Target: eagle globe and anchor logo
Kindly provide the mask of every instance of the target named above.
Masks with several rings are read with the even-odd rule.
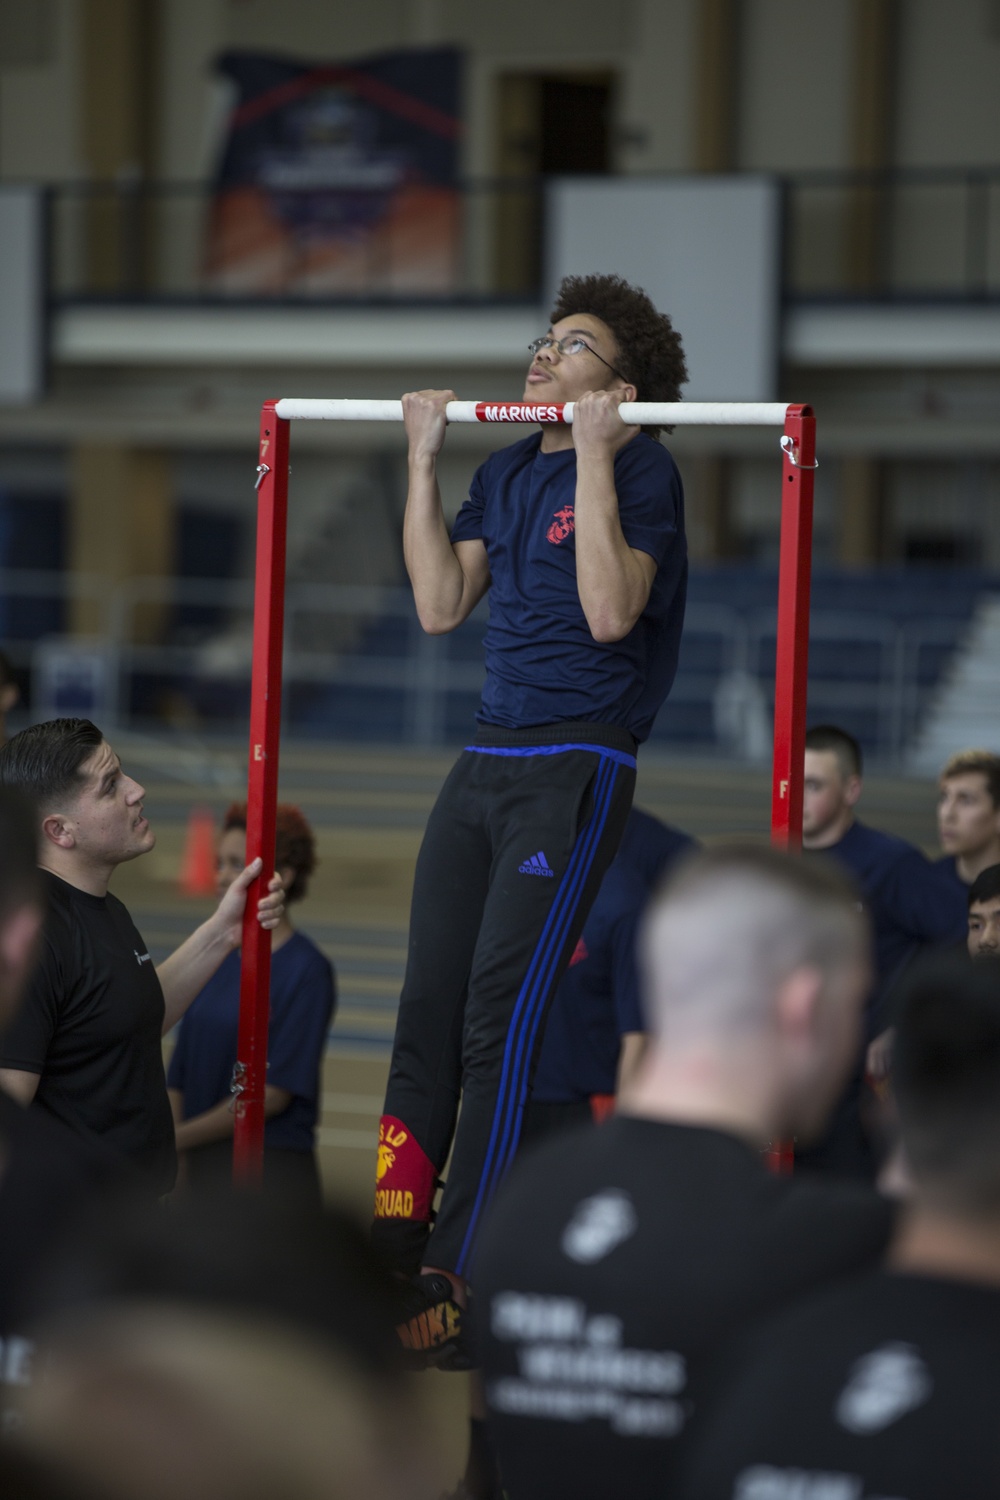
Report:
[[[375,1216],[379,1218],[412,1218],[414,1209],[413,1191],[381,1187],[383,1180],[396,1163],[397,1152],[405,1145],[409,1138],[407,1132],[383,1121],[380,1125],[376,1172]]]

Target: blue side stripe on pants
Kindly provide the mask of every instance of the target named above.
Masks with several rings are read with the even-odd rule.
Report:
[[[513,1064],[517,1074],[524,1067],[524,1084],[533,1041],[541,1018],[542,1004],[564,943],[566,932],[577,910],[580,895],[605,826],[617,773],[612,768],[610,776],[602,778],[609,783],[604,791],[600,774],[595,792],[595,808],[583,841],[580,858],[576,862],[575,872],[572,859],[560,895],[567,916],[558,931],[552,933],[541,959],[544,968],[529,1000],[526,1024],[533,1026],[528,1037],[522,1027]],[[517,1108],[524,1100],[517,1098],[512,1116],[508,1100],[505,1133],[500,1146],[500,1156],[512,1155],[517,1143],[515,1138],[508,1153],[508,1143],[511,1127],[517,1116]],[[540,950],[545,934],[539,944]]]
[[[507,1037],[492,1130],[477,1195],[456,1268],[461,1275],[473,1242],[479,1217],[504,1176],[519,1140],[518,1122],[526,1094],[528,1070],[534,1039],[541,1021],[547,989],[577,909],[580,895],[608,819],[617,775],[617,757],[606,756],[600,746],[583,746],[601,757],[596,780],[594,813],[573,851],[556,900],[547,919],[518,996]]]

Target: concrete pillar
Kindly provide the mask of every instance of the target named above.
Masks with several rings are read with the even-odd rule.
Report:
[[[173,571],[174,545],[171,472],[168,454],[157,450],[131,449],[116,444],[88,443],[78,446],[72,459],[72,484],[67,571],[71,574],[86,573],[106,580],[108,600],[118,585],[138,576],[166,577]],[[154,599],[137,606],[127,638],[136,643],[154,643],[161,638],[170,603]],[[80,599],[70,605],[70,632],[79,635],[101,634],[107,616],[103,601]]]
[[[690,476],[690,502],[688,508],[688,540],[692,561],[718,561],[738,555],[738,543],[733,518],[732,493],[732,459],[725,455],[704,455],[684,465],[686,474]]]
[[[152,173],[157,106],[155,61],[158,31],[158,0],[80,0],[80,139],[86,175],[94,183],[137,187]],[[150,250],[150,208],[137,193],[133,199],[111,190],[96,194],[88,201],[87,234],[88,290],[99,292],[118,292],[141,289],[146,283]]]
[[[839,561],[846,566],[861,567],[875,565],[884,554],[886,525],[883,465],[876,459],[869,456],[850,456],[841,460],[837,536]]]
[[[895,0],[854,0],[853,31],[853,93],[851,111],[850,166],[875,171],[892,165],[895,104],[896,65],[899,51],[898,5]],[[860,291],[878,290],[885,278],[887,199],[880,185],[860,184],[850,191],[846,225],[845,266],[848,289]]]
[[[732,170],[735,164],[736,131],[738,115],[738,42],[739,0],[700,0],[697,19],[695,69],[696,75],[694,161],[695,170],[705,172],[724,172]]]

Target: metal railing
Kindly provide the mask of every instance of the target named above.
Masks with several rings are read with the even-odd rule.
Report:
[[[295,207],[296,189],[283,189],[271,215],[274,233],[266,235],[267,206],[247,224],[247,237],[261,236],[260,255],[232,259],[240,207],[223,210],[214,184],[182,182],[73,183],[48,189],[50,291],[56,301],[100,297],[116,300],[167,299],[337,301],[496,299],[536,300],[540,293],[543,242],[545,178],[471,179],[457,185],[449,205],[434,207],[434,252],[421,260],[405,227],[357,237],[343,253],[326,256],[323,225],[336,221],[336,190],[309,190],[309,202]],[[786,197],[783,264],[785,298],[872,297],[986,299],[1000,297],[1000,168],[956,167],[858,171],[828,170],[779,175]]]
[[[250,700],[252,585],[244,581],[135,577],[111,589],[97,577],[10,569],[0,573],[0,635],[16,666],[31,674],[31,711],[37,717],[86,709],[72,683],[74,652],[101,662],[99,700],[88,706],[109,725],[140,731],[181,720],[203,731],[244,732]],[[428,636],[420,629],[409,589],[291,583],[287,592],[284,685],[286,731],[335,739],[382,741],[425,747],[454,743],[469,732],[483,679],[480,640],[488,613],[482,604],[464,628],[447,636]],[[964,619],[894,620],[886,615],[820,610],[812,614],[809,713],[813,720],[835,720],[857,734],[870,754],[887,764],[899,764],[916,733],[942,667],[967,628]],[[687,610],[678,676],[651,738],[661,748],[764,759],[773,704],[775,610],[691,603]],[[17,602],[44,601],[63,612],[70,601],[90,601],[99,623],[92,637],[76,644],[59,633],[35,641],[17,634]],[[159,603],[168,611],[165,640],[145,643],[136,637],[144,611]],[[315,640],[317,617],[326,617],[338,650],[305,649],[301,639]],[[202,623],[190,623],[193,611],[203,611]]]

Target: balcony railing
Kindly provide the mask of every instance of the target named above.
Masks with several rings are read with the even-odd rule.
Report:
[[[209,183],[70,184],[49,188],[50,292],[56,301],[94,298],[317,301],[538,299],[543,256],[545,179],[467,180],[445,197],[424,204],[419,233],[413,216],[387,216],[379,233],[349,230],[374,218],[361,201],[369,189],[353,187],[346,209],[336,191],[282,189],[280,200],[222,201]],[[786,299],[849,297],[987,299],[1000,297],[1000,167],[805,172],[781,177],[785,198],[783,267]]]

